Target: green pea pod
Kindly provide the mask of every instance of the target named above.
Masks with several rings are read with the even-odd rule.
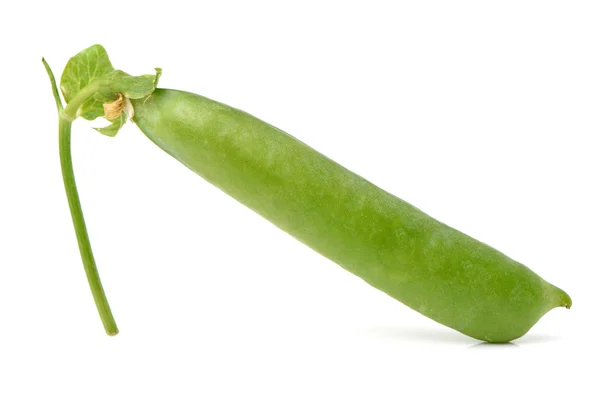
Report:
[[[410,204],[385,191],[333,161],[285,132],[244,112],[195,94],[176,90],[156,89],[155,79],[151,92],[137,98],[126,96],[133,111],[133,120],[150,140],[197,174],[308,246],[402,303],[436,321],[474,338],[490,342],[507,342],[523,336],[550,308],[571,306],[571,299],[564,291],[548,283],[528,268],[490,247],[434,219]]]

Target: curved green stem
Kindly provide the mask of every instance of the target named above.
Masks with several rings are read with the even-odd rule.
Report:
[[[106,81],[104,80],[94,80],[88,85],[80,90],[74,98],[70,100],[62,113],[62,118],[72,121],[77,118],[77,111],[85,101],[95,94],[104,92],[109,93],[110,89]]]
[[[116,335],[118,330],[104,291],[95,262],[77,190],[73,169],[71,151],[71,118],[79,107],[89,96],[98,91],[98,86],[94,92],[89,91],[85,99],[77,95],[79,106],[72,108],[77,104],[72,101],[63,111],[63,106],[58,93],[54,76],[48,64],[43,60],[51,82],[54,96],[59,114],[59,148],[62,173],[67,197],[73,223],[84,268],[96,306],[107,334]],[[70,109],[74,109],[73,113],[62,116]]]

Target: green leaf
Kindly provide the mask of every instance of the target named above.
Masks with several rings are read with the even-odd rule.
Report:
[[[69,60],[61,77],[60,87],[67,104],[64,112],[67,117],[71,119],[78,117],[90,120],[105,116],[103,104],[115,101],[121,93],[126,99],[138,99],[148,96],[156,89],[159,78],[162,72],[160,68],[155,68],[156,74],[150,75],[132,76],[122,71],[114,69],[106,51],[101,45],[94,45],[77,54]],[[111,120],[111,125],[103,128],[96,128],[99,132],[113,137],[127,120],[127,116],[123,113],[115,120]]]
[[[125,112],[121,112],[120,116],[112,121],[112,122],[109,126],[100,128],[93,128],[104,135],[111,137],[114,137],[125,123],[127,120],[127,116]]]
[[[62,74],[61,79],[60,88],[67,103],[69,103],[82,89],[90,84],[94,80],[105,77],[114,70],[106,51],[101,45],[94,45],[77,54],[69,60]],[[115,98],[99,93],[95,93],[92,97],[88,98],[78,109],[78,115],[88,120],[92,120],[103,115],[103,103]]]
[[[110,86],[115,92],[122,93],[126,98],[137,99],[145,97],[151,94],[155,89],[162,71],[160,68],[155,68],[156,74],[152,75],[131,76],[122,71],[118,70],[114,71],[111,75],[111,81]]]

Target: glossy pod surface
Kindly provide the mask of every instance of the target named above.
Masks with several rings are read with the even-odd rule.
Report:
[[[432,218],[408,203],[379,188],[284,132],[244,112],[195,94],[172,90],[158,89],[146,100],[133,100],[136,125],[157,145],[199,175],[302,242],[377,288],[431,319],[478,339],[491,342],[506,342],[522,336],[550,309],[560,306],[570,307],[571,301],[566,293],[543,280],[531,270],[494,249]]]

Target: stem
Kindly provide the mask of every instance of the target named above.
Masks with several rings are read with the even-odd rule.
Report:
[[[109,93],[110,89],[106,81],[102,80],[95,80],[79,91],[75,97],[69,102],[62,113],[62,117],[70,121],[74,121],[77,117],[77,111],[84,103],[86,101],[95,94],[105,92]]]
[[[60,98],[56,83],[56,81],[53,73],[49,65],[45,60],[46,59],[42,58],[42,61],[49,77],[51,84],[53,94],[59,114],[63,111],[63,107],[62,102]]]
[[[107,334],[110,335],[116,335],[118,330],[107,299],[99,275],[95,262],[76,185],[73,169],[71,151],[71,122],[61,118],[59,122],[59,143],[60,159],[64,184],[75,231],[84,268],[93,297],[98,311]]]
[[[64,184],[73,223],[84,268],[97,309],[107,334],[116,335],[118,330],[104,291],[95,262],[75,181],[72,162],[71,149],[71,122],[70,117],[75,115],[76,110],[85,100],[99,90],[97,86],[95,91],[87,90],[87,97],[83,98],[79,95],[64,109],[58,93],[54,76],[48,64],[43,60],[51,82],[54,96],[59,114],[59,146],[60,160]],[[67,114],[67,118],[63,116],[69,108],[74,109],[73,114]],[[76,98],[79,105],[74,108]]]

